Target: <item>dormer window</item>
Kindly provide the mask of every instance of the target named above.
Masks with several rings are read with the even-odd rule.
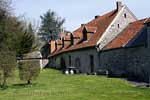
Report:
[[[126,12],[124,15],[124,18],[127,18]]]
[[[120,28],[120,24],[118,24],[118,28]]]
[[[86,41],[87,39],[87,32],[85,27],[83,30],[83,41]]]

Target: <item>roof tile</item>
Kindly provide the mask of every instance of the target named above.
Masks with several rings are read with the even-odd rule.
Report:
[[[88,41],[82,42],[78,44],[73,45],[70,47],[65,48],[67,49],[63,49],[58,52],[53,53],[51,56],[53,56],[64,52],[80,49],[90,47],[96,46],[96,44],[99,39],[110,24],[117,14],[117,10],[116,9],[108,13],[103,15],[104,16],[99,16],[98,18],[94,19],[88,23],[84,25],[83,25],[79,28],[72,33],[74,33],[73,36],[76,37],[80,37],[80,42],[83,36],[83,34],[82,33],[85,26],[89,28],[87,29],[92,32],[95,31],[96,27],[97,28],[96,32]]]
[[[140,30],[144,27],[144,23],[146,19],[142,19],[144,20],[140,20],[130,23],[127,28],[126,28],[113,40],[106,46],[105,46],[103,50],[117,48],[125,46]]]

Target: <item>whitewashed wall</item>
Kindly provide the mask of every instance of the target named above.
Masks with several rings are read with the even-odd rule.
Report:
[[[123,29],[125,29],[128,25],[130,23],[137,20],[136,18],[129,9],[125,6],[118,12],[118,13],[117,15],[110,25],[102,36],[97,43],[98,46],[99,44],[99,50],[100,50],[104,47],[116,37],[118,36],[121,31],[123,31]],[[125,15],[126,13],[126,19],[125,17],[124,13]],[[119,28],[118,26],[119,24]]]

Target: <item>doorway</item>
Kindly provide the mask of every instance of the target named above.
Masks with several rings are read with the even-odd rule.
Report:
[[[62,70],[66,69],[66,64],[64,59],[63,58],[62,56],[61,58],[61,68]]]
[[[90,68],[92,74],[94,71],[94,56],[92,55],[90,55]]]

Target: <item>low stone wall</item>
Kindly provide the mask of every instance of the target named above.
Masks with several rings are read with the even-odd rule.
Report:
[[[36,65],[37,66],[41,68],[42,70],[45,66],[46,68],[47,63],[48,65],[49,60],[47,59],[19,59],[21,60],[17,60],[17,62],[34,62]]]

